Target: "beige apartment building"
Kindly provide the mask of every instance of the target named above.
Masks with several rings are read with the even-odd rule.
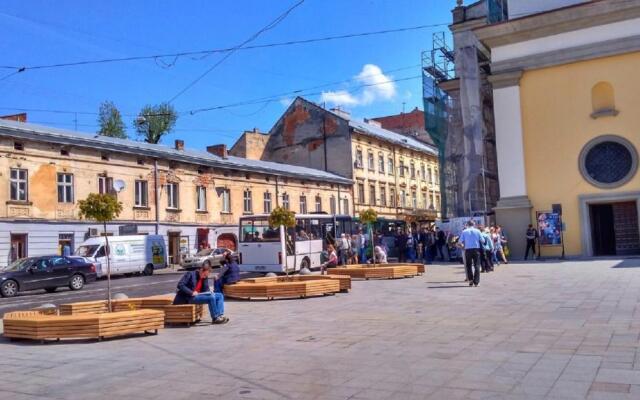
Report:
[[[360,120],[341,110],[328,110],[299,96],[285,112],[271,130],[269,135],[262,135],[266,140],[262,159],[318,169],[353,180],[352,195],[355,204],[352,210],[339,210],[340,213],[358,215],[361,210],[374,208],[380,217],[389,220],[402,220],[416,223],[434,221],[439,215],[440,193],[437,151],[433,146],[407,136],[382,128],[379,122],[372,120]]]
[[[170,260],[177,263],[181,255],[195,251],[202,244],[233,247],[236,242],[238,220],[241,215],[268,213],[279,204],[299,213],[314,212],[335,212],[336,208],[350,209],[352,180],[328,172],[272,162],[246,159],[229,155],[224,145],[210,146],[206,152],[186,149],[180,140],[172,147],[68,131],[18,122],[0,120],[0,177],[6,182],[0,185],[0,200],[6,206],[0,209],[0,265],[6,265],[12,258],[57,253],[61,245],[68,243],[73,249],[89,236],[101,234],[103,228],[94,222],[78,219],[78,201],[91,193],[113,193],[123,205],[122,214],[107,229],[109,234],[156,233],[166,236]],[[124,189],[115,194],[113,187],[116,181],[124,184]]]

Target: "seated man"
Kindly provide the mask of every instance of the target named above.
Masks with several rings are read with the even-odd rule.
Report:
[[[375,258],[375,262],[379,264],[388,264],[386,252],[384,250],[381,246],[375,246],[374,251]]]
[[[173,303],[174,305],[185,304],[207,304],[209,309],[212,320],[212,324],[222,324],[226,323],[230,320],[224,316],[224,297],[222,293],[216,292],[212,292],[209,286],[208,280],[211,269],[209,265],[203,265],[199,270],[186,272],[178,283],[176,295]]]
[[[224,285],[236,283],[240,280],[240,269],[237,262],[237,257],[231,254],[233,253],[227,251],[221,261],[221,265],[219,273],[215,277],[214,286],[216,292],[223,293],[223,289]]]

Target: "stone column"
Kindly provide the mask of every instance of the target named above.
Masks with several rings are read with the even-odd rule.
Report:
[[[523,71],[517,71],[490,76],[489,79],[493,86],[494,110],[500,198],[495,209],[497,223],[502,226],[506,232],[512,259],[522,259],[526,248],[525,232],[529,223],[533,223],[531,214],[532,206],[527,193],[522,122],[519,82]]]

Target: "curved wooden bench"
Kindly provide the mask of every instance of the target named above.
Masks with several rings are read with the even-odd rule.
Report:
[[[341,275],[332,274],[328,275],[293,275],[288,277],[284,276],[251,278],[244,279],[240,282],[260,283],[271,282],[304,281],[321,280],[325,279],[336,280],[340,283],[340,292],[348,292],[351,288],[351,277],[347,275]]]
[[[100,300],[96,301],[78,302],[74,303],[62,304],[59,307],[59,315],[74,315],[90,313],[95,314],[104,313],[108,312],[108,301],[104,300]]]
[[[165,324],[192,324],[201,319],[203,315],[204,309],[203,305],[197,304],[173,305],[173,296],[153,296],[144,298],[133,298],[113,301],[112,306],[114,311],[123,311],[139,309],[151,309],[160,310],[165,313]]]
[[[146,333],[156,332],[164,326],[164,312],[156,310],[136,310],[98,314],[84,313],[73,315],[44,315],[36,311],[14,312],[5,314],[3,319],[4,327],[4,336],[9,338],[38,340],[43,341],[47,339],[86,338],[93,338],[100,339],[110,337],[127,335],[142,332]]]
[[[331,294],[335,294],[341,290],[340,280],[332,278],[323,278],[307,279],[302,276],[297,275],[290,277],[279,277],[259,278],[243,280],[234,284],[224,286],[224,293],[227,297],[247,299],[264,299],[301,298]]]
[[[423,275],[426,271],[425,265],[421,263],[387,263],[389,264],[384,264],[384,266],[405,266],[407,265],[416,266],[418,270],[418,275]]]
[[[331,274],[349,275],[352,278],[358,278],[367,280],[372,279],[398,279],[416,276],[420,274],[419,264],[378,264],[374,266],[370,264],[361,264],[359,265],[349,265],[345,267],[337,267],[329,270]]]

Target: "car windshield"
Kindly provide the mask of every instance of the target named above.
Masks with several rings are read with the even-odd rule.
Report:
[[[213,250],[211,249],[202,249],[196,253],[196,256],[200,257],[204,257],[209,255],[211,254]]]
[[[95,253],[99,246],[100,245],[83,245],[79,247],[75,251],[74,255],[84,257],[92,257]]]
[[[2,271],[7,272],[12,272],[25,270],[28,266],[32,265],[34,259],[32,258],[23,258],[18,260],[17,260],[2,269]]]

